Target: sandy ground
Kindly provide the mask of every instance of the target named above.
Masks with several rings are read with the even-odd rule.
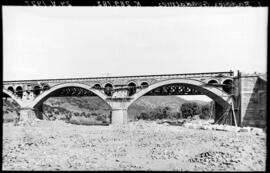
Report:
[[[266,134],[257,135],[246,132],[232,132],[192,129],[179,126],[169,126],[152,122],[146,122],[140,121],[121,126],[85,126],[68,124],[62,121],[38,121],[32,127],[24,126],[15,126],[11,123],[7,123],[3,124],[3,160],[2,169],[5,170],[137,170],[202,171],[265,171],[266,159]]]

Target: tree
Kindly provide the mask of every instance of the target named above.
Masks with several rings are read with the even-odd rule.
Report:
[[[185,103],[181,105],[181,110],[183,118],[186,118],[193,115],[193,112],[191,103]]]
[[[86,116],[85,112],[82,112],[81,115],[82,117],[86,117]]]
[[[209,119],[210,118],[211,110],[210,106],[208,103],[207,105],[203,105],[201,109],[201,113],[200,118],[203,119]]]
[[[200,107],[197,103],[193,102],[192,103],[193,115],[199,115],[201,112],[201,108]]]
[[[149,118],[148,114],[145,112],[141,112],[139,116],[137,116],[138,121],[139,119],[143,119],[144,120]]]
[[[197,103],[193,102],[187,102],[189,103],[185,103],[181,105],[181,110],[183,118],[186,118],[190,116],[193,117],[195,115],[196,115],[200,114],[201,110],[200,112],[200,107]]]

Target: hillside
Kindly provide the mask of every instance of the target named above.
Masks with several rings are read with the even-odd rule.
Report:
[[[9,98],[7,99],[3,99],[3,105],[2,112],[3,118],[3,122],[11,122],[18,116],[19,106],[16,102]]]
[[[211,103],[210,102],[199,100],[188,100],[191,102],[195,102],[200,105],[203,105]]]
[[[146,112],[159,106],[163,107],[167,106],[171,108],[172,112],[177,112],[179,111],[182,104],[188,102],[184,99],[180,98],[176,96],[143,96],[135,102],[129,107],[128,111],[130,118],[131,119],[133,120],[135,116],[139,115],[143,112]]]
[[[82,115],[86,117],[101,116],[106,117],[105,120],[108,124],[110,120],[110,107],[102,100],[98,97],[52,97],[45,101],[43,105],[43,111],[45,120],[49,117],[55,117],[58,119],[65,119],[67,114],[71,114],[76,116],[80,116]],[[134,120],[134,117],[141,114],[143,112],[148,112],[159,106],[163,107],[168,106],[172,112],[179,112],[180,108],[183,103],[190,102],[182,98],[175,96],[143,96],[131,105],[128,110],[129,117],[127,118],[130,120]],[[4,101],[3,108],[4,117],[15,117],[16,115],[15,109],[18,109],[18,105],[17,107],[12,100],[6,100],[8,101],[2,100]],[[204,104],[208,104],[208,102],[193,100],[201,105]]]

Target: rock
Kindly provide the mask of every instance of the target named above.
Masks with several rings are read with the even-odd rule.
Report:
[[[245,128],[240,128],[239,132],[249,132],[249,129]]]
[[[201,128],[199,129],[206,130],[206,126],[203,125],[199,127]]]
[[[209,126],[213,129],[211,130],[216,130],[217,126],[218,125],[213,124],[215,125],[211,125]]]
[[[167,122],[163,123],[163,124],[167,126],[171,125]]]
[[[225,131],[224,126],[222,125],[217,125],[216,128],[217,131]]]
[[[229,131],[235,132],[239,132],[240,128],[241,127],[231,126],[229,127]]]
[[[187,127],[190,129],[194,129],[194,125],[192,124],[191,124]]]
[[[188,127],[192,124],[190,123],[185,123],[184,122],[183,127],[190,128]]]
[[[192,124],[192,128],[195,129],[199,129],[200,127],[200,125],[196,124]]]
[[[200,126],[202,126],[203,125],[201,121],[197,121],[196,124]]]
[[[205,126],[206,130],[212,130],[212,127],[209,125],[207,125]]]
[[[200,119],[199,115],[195,115],[191,118],[194,120],[200,120]]]
[[[264,130],[260,128],[252,128],[251,132],[254,134],[259,135],[263,134],[264,132]]]
[[[237,132],[241,129],[240,128],[235,126],[224,126],[224,130],[226,131]]]
[[[212,130],[212,127],[208,125],[202,125],[201,124],[200,129],[207,130]]]

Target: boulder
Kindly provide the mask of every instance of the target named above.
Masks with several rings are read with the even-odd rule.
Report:
[[[239,132],[250,132],[250,127],[242,127],[244,128],[240,128]]]
[[[240,131],[240,127],[232,126],[231,126],[230,130],[234,132],[239,132]]]
[[[207,125],[205,126],[206,130],[212,130],[212,129],[211,125]]]
[[[260,135],[264,133],[264,130],[260,128],[252,128],[251,131],[253,134]]]
[[[190,128],[188,127],[192,124],[190,123],[185,123],[184,122],[183,127]]]
[[[212,127],[208,125],[202,125],[201,124],[200,129],[207,130],[212,130]]]
[[[197,124],[192,124],[192,128],[195,129],[200,129],[201,126]]]
[[[209,126],[213,129],[211,130],[216,130],[217,126],[216,124],[214,124],[212,125]]]
[[[200,120],[200,119],[199,115],[195,115],[191,118],[194,120]]]
[[[241,129],[239,127],[226,125],[225,127],[224,125],[224,130],[226,131],[237,132]]]
[[[203,126],[200,126],[200,129],[205,130],[206,130],[205,126],[201,125]]]
[[[217,125],[216,128],[217,131],[225,131],[224,126],[222,125]]]
[[[171,125],[167,122],[163,123],[163,125],[167,126]]]

